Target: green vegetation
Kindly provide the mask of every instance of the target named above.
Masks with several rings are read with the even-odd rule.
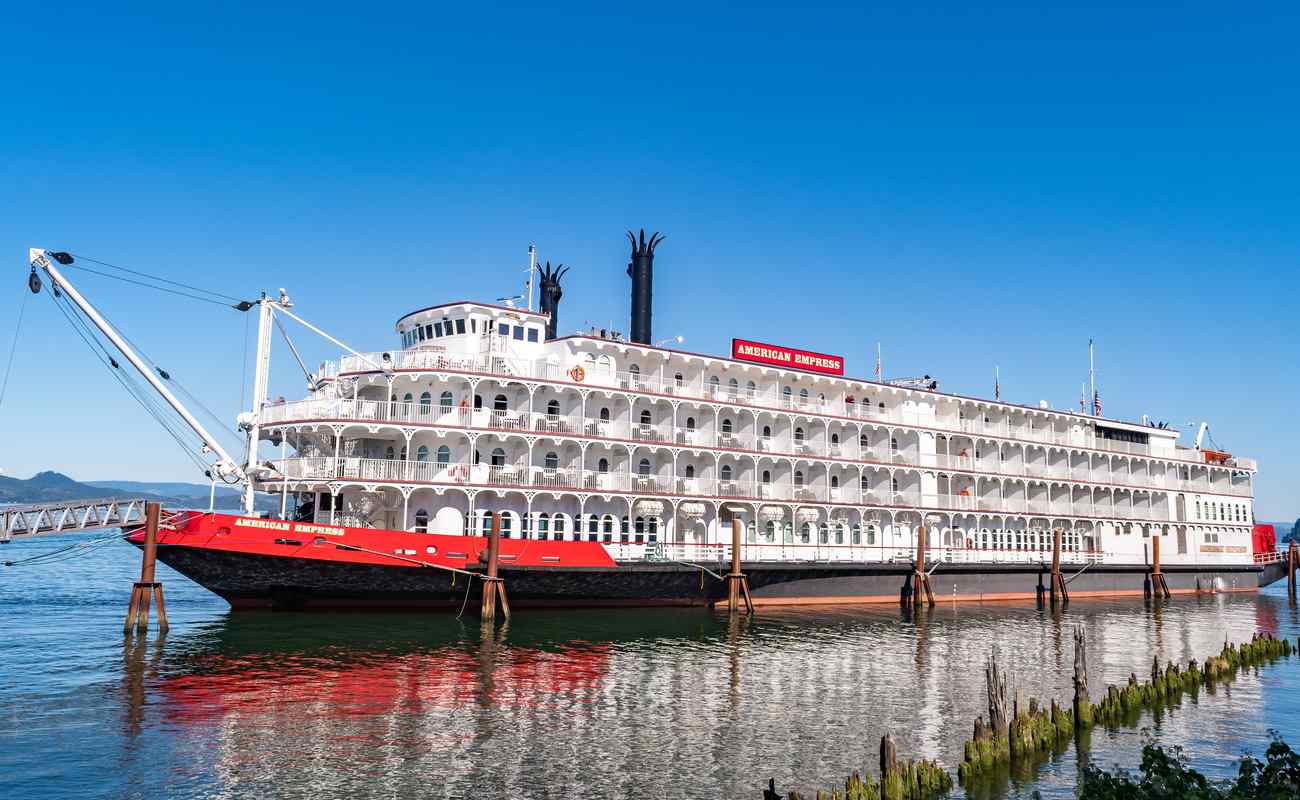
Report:
[[[1300,757],[1272,731],[1273,738],[1263,762],[1249,756],[1243,757],[1235,780],[1216,783],[1190,767],[1181,749],[1176,747],[1167,750],[1150,743],[1145,746],[1138,776],[1133,776],[1122,770],[1110,773],[1091,766],[1085,768],[1079,800],[1277,800],[1300,797]]]

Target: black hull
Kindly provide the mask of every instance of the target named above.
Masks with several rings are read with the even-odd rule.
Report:
[[[479,597],[477,581],[439,569],[371,565],[162,545],[157,553],[160,560],[239,608],[311,609],[316,608],[434,609],[458,610]],[[725,599],[725,584],[697,567],[674,563],[645,562],[606,568],[501,568],[512,607],[702,606]],[[908,564],[778,564],[761,562],[743,565],[757,605],[839,604],[897,602],[913,567]],[[931,574],[936,600],[966,602],[1033,600],[1048,583],[1045,565],[944,564]],[[1174,593],[1256,590],[1263,583],[1260,567],[1165,568],[1167,584]],[[1100,596],[1143,596],[1148,579],[1145,567],[1095,565],[1078,574],[1068,573],[1072,598]],[[719,565],[709,565],[715,573],[726,571]]]

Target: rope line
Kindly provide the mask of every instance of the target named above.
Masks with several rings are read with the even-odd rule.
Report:
[[[236,297],[190,285],[140,271],[106,262],[78,254],[73,254],[75,258],[136,275],[205,294],[223,298],[238,303],[242,299]]]
[[[0,408],[2,408],[19,339],[26,306],[31,293],[23,290],[23,297],[20,306],[10,351],[3,380],[0,384]]]
[[[167,288],[120,276],[119,276],[75,264],[65,265],[72,269],[76,269],[93,274],[151,289],[187,298],[219,305],[231,309],[231,304],[224,301]]]

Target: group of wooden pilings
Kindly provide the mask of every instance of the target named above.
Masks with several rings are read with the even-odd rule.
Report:
[[[975,721],[972,738],[965,743],[963,760],[958,769],[958,778],[964,786],[1002,766],[1041,759],[1054,749],[1066,745],[1076,733],[1100,724],[1113,727],[1136,720],[1137,713],[1177,701],[1185,693],[1193,693],[1233,679],[1239,668],[1262,665],[1300,650],[1300,642],[1294,648],[1289,640],[1258,633],[1249,641],[1236,646],[1225,641],[1223,649],[1200,664],[1194,659],[1182,668],[1170,662],[1162,670],[1157,657],[1153,661],[1150,681],[1141,683],[1132,672],[1125,686],[1110,685],[1100,703],[1093,703],[1089,694],[1086,661],[1086,642],[1081,628],[1075,630],[1074,695],[1071,708],[1061,708],[1054,699],[1047,708],[1032,699],[1024,705],[1017,694],[1014,701],[1009,700],[1005,673],[999,667],[994,655],[985,666],[988,698],[988,724],[982,716]]]
[[[145,537],[140,580],[134,583],[123,630],[125,635],[132,632],[143,633],[148,629],[152,599],[156,610],[159,632],[165,632],[170,628],[166,613],[162,583],[156,580],[156,565],[157,539],[162,508],[158,502],[147,502],[145,512]]]
[[[950,792],[953,782],[949,773],[932,760],[898,762],[895,740],[887,733],[881,740],[879,758],[879,778],[855,771],[847,778],[843,789],[818,790],[815,795],[816,800],[921,800]],[[769,780],[769,786],[764,792],[764,800],[781,800],[781,796],[776,790],[774,780]],[[804,795],[792,790],[787,796],[788,800],[804,800]]]

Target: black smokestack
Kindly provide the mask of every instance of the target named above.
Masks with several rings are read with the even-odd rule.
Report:
[[[557,337],[558,308],[562,295],[562,290],[559,284],[559,280],[569,269],[558,263],[553,270],[548,260],[540,270],[540,308],[542,312],[549,315],[546,325],[546,339],[551,340]]]
[[[640,229],[640,241],[630,230],[627,234],[631,243],[631,261],[628,267],[628,273],[632,280],[630,341],[642,344],[652,344],[652,291],[654,250],[664,237],[656,231],[647,242],[644,229]]]

